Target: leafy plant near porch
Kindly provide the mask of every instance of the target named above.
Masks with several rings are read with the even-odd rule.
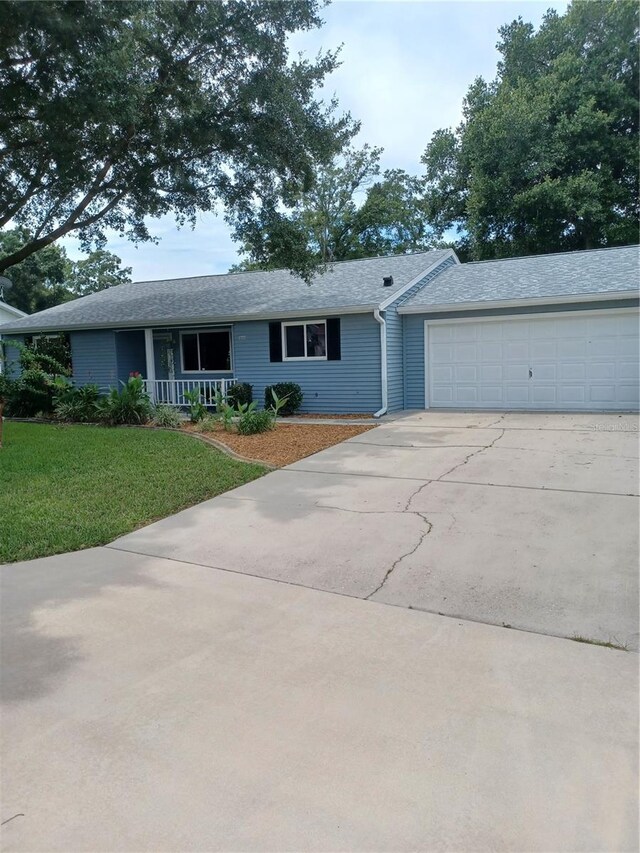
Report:
[[[163,404],[156,404],[153,411],[153,422],[156,426],[174,429],[179,428],[182,422],[182,419],[177,409],[169,405]]]
[[[275,399],[279,399],[287,401],[280,407],[282,416],[292,415],[300,409],[303,401],[303,393],[299,384],[292,382],[280,382],[265,388],[265,408],[268,409],[273,407]]]
[[[5,381],[6,415],[12,417],[33,417],[40,414],[50,414],[53,410],[53,401],[58,378],[68,376],[69,370],[65,365],[52,356],[37,350],[33,347],[18,343],[12,343],[12,349],[18,350],[21,373],[18,379]]]
[[[95,422],[99,419],[100,411],[100,391],[98,385],[90,384],[77,388],[63,380],[56,383],[56,389],[54,393],[54,413],[57,419],[69,422],[79,422],[90,423]]]
[[[202,394],[200,388],[195,388],[189,391],[185,391],[183,395],[189,406],[189,415],[192,423],[197,423],[203,420],[207,414],[207,410],[206,407],[202,401]]]
[[[98,404],[98,416],[99,420],[109,425],[136,424],[144,424],[150,422],[153,412],[153,406],[145,391],[143,379],[138,375],[132,375],[126,383],[121,382],[122,389],[113,388],[106,397],[102,398]]]
[[[227,391],[227,400],[230,405],[237,406],[240,404],[250,404],[253,400],[253,387],[251,384],[244,382],[239,382],[230,386]]]

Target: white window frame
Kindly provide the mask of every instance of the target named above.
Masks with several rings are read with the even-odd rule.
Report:
[[[180,354],[180,365],[182,373],[191,375],[214,374],[233,374],[233,349],[232,330],[229,326],[228,328],[216,328],[188,329],[180,330],[179,336]],[[201,364],[199,335],[202,333],[220,333],[226,332],[229,338],[229,348],[230,368],[226,369],[212,370],[208,369],[186,370],[184,366],[183,335],[188,335],[197,334],[198,363]]]
[[[326,361],[328,348],[327,327],[327,319],[310,319],[308,320],[298,320],[281,322],[282,361],[309,361],[313,362]],[[310,356],[306,355],[307,349],[307,342],[306,325],[324,324],[325,328],[325,356]],[[304,326],[304,338],[305,356],[287,356],[286,339],[286,328],[292,326]]]

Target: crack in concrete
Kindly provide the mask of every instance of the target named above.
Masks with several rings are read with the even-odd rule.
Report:
[[[467,464],[472,458],[487,450],[493,448],[498,441],[504,437],[506,429],[502,428],[499,435],[488,444],[468,454],[462,462],[458,463],[438,477],[435,481],[442,481],[444,477],[448,476],[448,475]]]
[[[433,525],[423,513],[417,512],[410,513],[419,516],[425,523],[428,528],[421,533],[417,542],[413,548],[396,559],[392,565],[388,569],[377,587],[372,592],[365,596],[365,600],[369,600],[382,589],[390,576],[401,561],[412,555],[416,552],[423,542],[433,529]]]
[[[427,526],[426,530],[422,532],[416,544],[412,549],[398,557],[387,570],[377,587],[364,598],[369,600],[382,589],[398,565],[405,559],[411,556],[416,552],[433,529],[433,524],[424,513],[411,510],[411,504],[423,490],[435,482],[440,482],[443,478],[457,469],[467,464],[469,460],[480,453],[492,448],[504,435],[506,430],[502,428],[499,435],[488,444],[477,449],[466,456],[464,460],[442,474],[437,478],[422,483],[409,497],[402,512],[412,514],[421,518]]]

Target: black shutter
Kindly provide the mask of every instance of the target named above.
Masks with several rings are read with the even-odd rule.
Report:
[[[327,360],[341,360],[341,345],[340,322],[340,318],[335,318],[326,320],[327,332]]]
[[[270,359],[271,362],[282,362],[282,343],[281,322],[269,322],[269,337]]]

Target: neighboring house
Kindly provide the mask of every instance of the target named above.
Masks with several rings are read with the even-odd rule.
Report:
[[[0,326],[13,320],[26,317],[26,313],[5,303],[1,298],[0,301]],[[0,373],[2,373],[4,368],[4,362],[2,356],[2,348],[1,344],[2,340],[2,336],[0,333]]]
[[[144,376],[153,399],[181,405],[184,391],[197,386],[209,402],[216,388],[226,388],[233,380],[252,383],[255,399],[262,402],[265,385],[281,381],[298,381],[304,392],[303,411],[331,413],[364,412],[377,414],[409,408],[464,408],[551,410],[633,410],[638,408],[638,246],[462,264],[451,250],[335,263],[309,286],[286,271],[254,272],[125,284],[11,322],[1,331],[20,341],[34,334],[61,332],[69,334],[75,382],[114,386],[136,371]]]

